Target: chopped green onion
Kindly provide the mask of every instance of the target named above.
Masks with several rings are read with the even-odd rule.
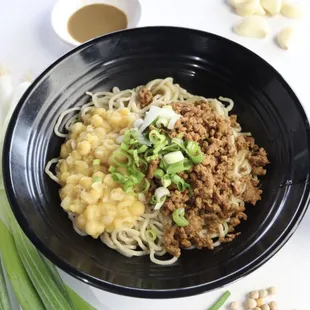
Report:
[[[156,121],[156,127],[159,127],[160,128],[162,124],[163,127],[167,127],[169,122],[169,121],[168,119],[160,118]]]
[[[168,166],[168,168],[166,170],[168,174],[173,174],[188,170],[192,168],[192,163],[189,159],[185,158],[183,160],[174,164]]]
[[[157,203],[157,199],[155,195],[152,195],[150,202],[150,204],[155,205]]]
[[[102,183],[102,178],[98,176],[94,176],[93,179],[93,183]]]
[[[124,151],[123,151],[119,150],[121,151],[116,151],[112,156],[112,162],[117,166],[123,167],[127,167],[127,166],[132,164],[132,157]],[[125,159],[128,161],[125,163],[121,162],[117,159],[120,157]]]
[[[167,174],[165,175],[161,178],[161,182],[162,186],[166,188],[170,186],[172,182],[171,179],[170,175]]]
[[[185,212],[184,208],[179,208],[175,210],[174,211],[172,215],[174,222],[180,227],[184,227],[189,225],[189,224],[188,220],[184,217],[185,213]]]
[[[190,188],[190,185],[189,184],[185,182],[185,180],[178,175],[173,175],[171,179],[171,181],[175,184],[176,184],[177,187],[179,191],[183,192],[184,191],[188,188]]]
[[[144,153],[148,148],[148,146],[147,145],[143,145],[136,151],[139,153]]]
[[[161,169],[156,169],[154,172],[154,177],[159,179],[163,177],[164,175],[164,171]]]
[[[187,143],[186,150],[187,154],[194,164],[198,164],[202,162],[203,160],[203,156],[199,145],[198,142],[194,141],[190,141]]]
[[[166,140],[167,139],[165,135],[164,134],[160,134],[159,131],[155,130],[151,130],[149,134],[149,138],[150,142],[154,145],[163,144]]]
[[[164,156],[163,158],[166,163],[169,164],[174,164],[179,162],[183,160],[184,158],[184,157],[181,151],[174,151],[176,152],[172,152],[165,155]]]
[[[93,162],[94,167],[95,166],[100,165],[101,162],[100,159],[94,159]]]
[[[157,237],[157,234],[155,230],[154,229],[150,229],[146,231],[146,234],[149,239],[153,241],[155,241]]]
[[[154,207],[154,210],[157,210],[161,208],[161,207],[164,203],[166,199],[166,198],[170,193],[170,192],[167,188],[163,187],[160,187],[156,189],[154,194],[156,198],[156,203]]]
[[[230,296],[232,294],[228,291],[226,291],[215,304],[208,309],[209,310],[219,310],[224,304]]]

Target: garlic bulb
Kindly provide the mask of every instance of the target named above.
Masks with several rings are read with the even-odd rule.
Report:
[[[275,15],[279,13],[281,9],[282,4],[282,0],[260,0],[260,2],[263,8],[271,15]]]
[[[289,18],[300,19],[304,16],[303,15],[302,7],[298,4],[286,2],[284,2],[281,9],[281,14],[284,16]]]
[[[263,17],[257,16],[250,16],[245,18],[240,22],[233,27],[233,31],[239,35],[244,36],[258,38],[263,38],[267,36],[269,34],[270,30],[269,26],[267,22]]]
[[[294,30],[292,27],[289,27],[285,28],[277,34],[276,40],[279,46],[283,49],[288,49],[291,43],[291,40],[294,34]]]

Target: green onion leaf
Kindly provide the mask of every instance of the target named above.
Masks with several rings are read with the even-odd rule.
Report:
[[[94,167],[95,166],[100,165],[100,161],[101,163],[100,159],[94,159],[93,162]]]
[[[208,309],[209,310],[219,310],[224,304],[230,296],[232,294],[228,291],[226,291],[215,304]]]
[[[148,191],[150,186],[150,182],[146,179],[144,179],[144,185],[142,191],[144,193]]]
[[[21,259],[18,254],[14,240],[12,235],[6,225],[0,220],[0,249],[3,261],[4,266],[6,270],[7,275],[16,297],[21,306],[25,310],[40,309],[44,309],[42,302],[29,277],[25,270]],[[2,208],[6,208],[7,212],[11,212],[10,207],[7,202],[4,191],[0,191],[2,192],[1,199]]]
[[[5,276],[4,275],[4,271],[2,267],[2,263],[0,258],[0,309],[3,310],[11,310],[12,308],[6,284]]]
[[[174,222],[180,227],[184,227],[189,225],[189,224],[188,220],[183,216],[185,216],[185,212],[184,208],[179,208],[175,210],[174,211],[172,215]]]
[[[151,239],[149,240],[155,241],[157,237],[157,234],[155,230],[154,229],[150,229],[146,231],[146,234],[147,238]]]

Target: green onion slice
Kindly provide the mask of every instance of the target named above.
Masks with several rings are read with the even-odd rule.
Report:
[[[94,176],[93,179],[93,183],[102,183],[102,178],[98,176]]]
[[[163,156],[164,161],[168,164],[174,164],[179,162],[183,160],[184,158],[184,157],[181,151],[174,151],[176,152],[172,152],[167,154]]]
[[[155,241],[157,237],[157,233],[154,229],[150,229],[146,231],[146,234],[147,238],[148,238],[153,241]]]
[[[184,227],[189,225],[189,224],[188,220],[183,216],[185,216],[185,212],[184,208],[179,208],[175,210],[174,211],[172,215],[174,222],[180,227]]]
[[[194,164],[198,164],[202,162],[203,160],[203,155],[202,153],[199,145],[198,142],[194,141],[190,141],[187,143],[186,150],[187,154]]]

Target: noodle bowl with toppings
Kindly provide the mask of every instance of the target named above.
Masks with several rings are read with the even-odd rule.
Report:
[[[242,132],[235,115],[229,115],[234,103],[230,98],[208,99],[190,94],[178,84],[174,84],[172,78],[153,80],[143,86],[125,90],[114,87],[111,92],[87,93],[92,100],[80,108],[74,107],[61,113],[54,129],[55,134],[66,139],[60,149],[60,156],[49,161],[46,166],[46,173],[61,186],[60,192],[61,206],[68,214],[77,233],[98,238],[109,247],[128,257],[149,255],[152,262],[162,265],[174,264],[181,254],[181,249],[204,248],[212,249],[222,243],[232,241],[238,234],[235,230],[242,220],[246,220],[246,203],[254,205],[261,197],[262,192],[259,188],[259,177],[266,173],[264,166],[269,163],[264,149],[258,147],[250,133]],[[59,128],[66,118],[65,129],[69,132],[61,133]],[[162,257],[168,252],[172,257]],[[51,172],[55,163],[55,173]]]

